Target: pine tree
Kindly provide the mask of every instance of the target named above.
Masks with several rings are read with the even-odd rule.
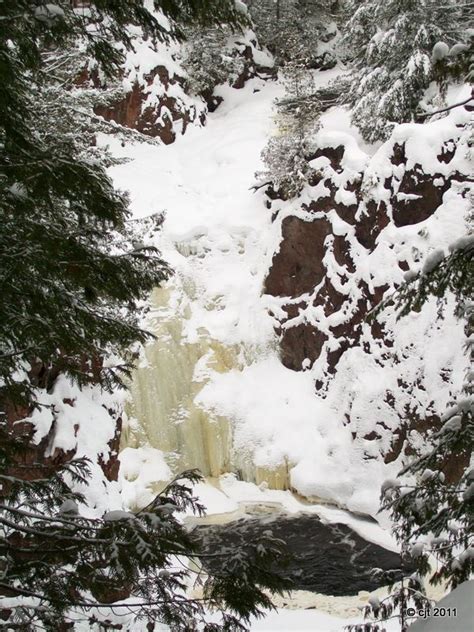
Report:
[[[266,169],[255,175],[259,180],[271,182],[273,188],[285,199],[296,197],[310,178],[312,171],[307,160],[312,148],[312,137],[318,128],[318,118],[320,111],[320,105],[315,93],[314,81],[311,73],[302,65],[292,62],[285,65],[282,71],[285,94],[284,98],[277,102],[277,120],[278,130],[276,135],[272,137],[262,152],[262,158]]]
[[[435,433],[425,454],[409,463],[399,474],[401,479],[386,481],[382,489],[382,509],[390,512],[395,528],[395,534],[402,547],[402,552],[416,562],[418,573],[405,579],[405,585],[395,588],[383,602],[374,601],[366,609],[366,616],[376,620],[347,628],[353,632],[380,632],[384,621],[395,617],[399,619],[402,632],[406,632],[411,617],[407,615],[407,605],[413,606],[413,612],[428,609],[423,584],[425,577],[433,584],[445,583],[449,590],[470,579],[474,571],[474,470],[471,465],[474,452],[474,375],[472,368],[474,357],[474,239],[472,232],[453,244],[447,258],[436,251],[427,261],[422,272],[400,289],[393,299],[400,316],[419,310],[431,295],[438,299],[441,316],[449,293],[455,297],[457,305],[456,314],[466,322],[466,352],[470,364],[462,390],[441,417],[441,428]],[[454,481],[447,478],[446,470],[453,461],[464,465],[461,474]],[[436,561],[435,572],[431,577],[431,562]]]
[[[395,123],[408,122],[413,119],[425,91],[433,80],[445,85],[447,77],[466,76],[469,63],[469,35],[468,26],[472,17],[472,4],[467,0],[449,0],[441,2],[434,0],[365,0],[352,2],[349,7],[349,18],[345,26],[342,43],[355,69],[347,100],[353,107],[353,122],[361,131],[365,139],[371,142],[387,138]]]
[[[244,69],[245,65],[243,58],[238,55],[238,51],[231,41],[232,32],[229,27],[210,27],[189,29],[187,33],[187,41],[183,61],[183,66],[187,73],[191,92],[209,98],[215,87],[221,84],[235,82]]]
[[[223,555],[222,572],[205,580],[203,601],[188,599],[185,592],[190,571],[180,568],[180,560],[198,555],[191,537],[178,522],[174,512],[200,508],[185,481],[174,481],[151,505],[135,515],[113,512],[94,520],[84,517],[84,498],[74,491],[77,484],[86,485],[90,477],[85,460],[72,460],[59,470],[37,461],[28,463],[28,481],[21,461],[30,437],[21,435],[22,426],[7,424],[8,413],[16,405],[16,420],[40,406],[42,389],[51,389],[59,372],[82,385],[92,382],[111,389],[132,361],[129,346],[150,336],[139,327],[139,305],[151,289],[168,277],[171,271],[155,250],[144,245],[129,219],[127,196],[115,190],[106,172],[107,160],[93,145],[94,129],[90,124],[91,107],[86,95],[74,92],[70,74],[84,62],[105,77],[113,77],[120,68],[124,52],[133,47],[131,24],[158,42],[173,36],[182,38],[184,25],[229,23],[237,27],[244,18],[232,0],[165,0],[155,3],[170,20],[170,31],[138,0],[97,0],[93,2],[6,0],[0,3],[0,284],[2,292],[0,318],[0,593],[9,606],[1,611],[2,627],[12,630],[73,629],[74,620],[87,619],[91,630],[109,604],[132,594],[137,606],[119,606],[121,612],[132,610],[133,616],[168,623],[173,630],[195,630],[204,616],[204,606],[230,609],[220,626],[205,623],[204,630],[240,630],[248,617],[271,605],[261,588],[278,590],[286,583],[267,570],[270,562],[278,553],[278,543],[272,542]],[[106,369],[100,360],[116,353],[125,358],[124,366]],[[99,622],[97,629],[113,629],[113,623]],[[199,476],[192,472],[184,477],[193,484]]]
[[[0,426],[0,571],[0,593],[7,602],[0,615],[2,629],[31,631],[42,629],[52,632],[64,629],[74,630],[76,624],[87,623],[90,630],[129,629],[140,620],[146,624],[165,623],[174,632],[188,632],[199,629],[211,632],[219,630],[240,632],[245,630],[250,616],[260,616],[272,603],[264,589],[280,593],[289,586],[287,581],[268,568],[282,555],[281,542],[268,533],[267,537],[245,547],[211,552],[200,551],[192,536],[178,519],[180,513],[190,510],[202,515],[203,509],[193,495],[191,486],[202,479],[195,471],[186,472],[169,484],[147,507],[134,514],[122,511],[112,511],[92,520],[80,514],[85,498],[71,490],[71,484],[88,484],[88,465],[84,459],[73,460],[43,479],[44,463],[29,464],[39,472],[37,480],[23,481],[17,457],[24,449],[24,440],[18,435],[13,442]],[[204,571],[208,555],[221,560],[220,572]],[[203,597],[194,599],[187,596],[186,589],[197,582],[202,585]],[[221,624],[207,622],[207,611],[221,612]],[[109,621],[111,609],[116,622]]]
[[[337,30],[334,19],[338,3],[330,0],[252,0],[249,3],[249,10],[256,29],[257,35],[262,45],[266,46],[275,57],[278,64],[297,62],[308,67],[318,67],[322,64],[329,65],[335,61],[327,54],[324,61],[318,51],[318,43],[334,36]]]

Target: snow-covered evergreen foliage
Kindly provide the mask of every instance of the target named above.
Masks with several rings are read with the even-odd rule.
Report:
[[[416,481],[414,486],[397,485],[384,489],[384,508],[390,510],[397,525],[396,533],[402,543],[419,548],[425,543],[425,551],[418,550],[417,557],[421,572],[429,573],[428,551],[437,558],[437,567],[432,582],[437,583],[443,581],[453,588],[470,577],[474,569],[474,475],[470,462],[474,449],[474,376],[471,369],[474,358],[473,334],[474,330],[473,288],[474,272],[474,240],[471,234],[452,245],[451,254],[439,261],[429,259],[418,279],[408,284],[401,294],[402,312],[419,309],[428,296],[435,295],[442,302],[448,292],[453,292],[457,301],[457,315],[466,321],[466,350],[470,366],[462,391],[442,416],[442,426],[433,439],[433,444],[423,456],[403,469],[401,475],[413,475]],[[447,480],[446,469],[454,458],[459,464],[464,463],[463,473],[453,481]]]
[[[209,95],[217,85],[227,82],[233,83],[243,71],[245,66],[243,58],[239,56],[234,44],[231,39],[232,33],[231,28],[219,27],[189,29],[183,65],[188,75],[190,89],[192,93],[200,95]]]
[[[334,61],[332,54],[319,49],[319,44],[335,36],[337,28],[334,18],[337,11],[339,3],[333,0],[249,0],[249,9],[261,44],[265,45],[275,55],[277,62],[282,63],[290,61],[297,61],[309,67],[330,66]]]
[[[286,585],[286,581],[269,570],[269,564],[282,554],[281,543],[268,533],[264,540],[249,545],[246,552],[235,546],[214,553],[223,560],[219,573],[200,571],[207,555],[201,555],[193,538],[178,519],[178,514],[187,511],[203,514],[203,508],[192,494],[192,486],[202,479],[195,471],[186,472],[169,484],[151,503],[136,514],[118,510],[106,512],[101,518],[88,518],[81,514],[85,497],[71,490],[71,484],[86,484],[89,477],[87,459],[75,459],[52,473],[41,463],[30,463],[40,473],[35,480],[23,481],[17,461],[25,447],[20,435],[13,441],[0,427],[0,479],[2,486],[0,501],[0,534],[2,611],[3,627],[16,630],[49,630],[86,628],[92,630],[117,629],[109,626],[120,625],[122,629],[130,629],[139,619],[153,628],[155,623],[165,624],[177,632],[201,629],[210,632],[220,630],[242,632],[250,615],[257,616],[272,604],[263,587],[279,593]],[[204,600],[187,598],[186,588],[196,582],[198,575],[203,583]],[[221,624],[207,622],[206,608],[221,611]]]
[[[69,2],[43,6],[26,3],[4,7],[0,26],[0,44],[2,57],[0,99],[1,120],[0,125],[2,174],[0,184],[2,294],[1,321],[1,359],[2,397],[27,396],[31,388],[24,374],[15,372],[39,361],[47,367],[54,365],[85,383],[93,378],[83,368],[85,359],[122,349],[137,339],[145,339],[134,312],[137,300],[168,275],[168,270],[154,249],[134,246],[135,238],[127,222],[127,198],[114,190],[98,155],[91,151],[86,157],[84,149],[92,140],[91,132],[81,138],[75,123],[83,118],[75,109],[70,94],[61,95],[61,68],[70,61],[70,42],[82,34],[84,50],[93,57],[106,73],[111,73],[121,59],[120,52],[103,36],[120,37],[127,44],[126,24],[137,20],[160,33],[155,19],[142,9],[141,3],[128,3],[126,8],[89,14],[90,21],[73,11]],[[95,32],[90,28],[101,16],[112,21]],[[106,384],[114,372],[108,371],[99,378]]]
[[[342,43],[355,69],[347,100],[353,107],[353,122],[358,126],[367,141],[387,139],[395,123],[407,122],[413,119],[425,91],[433,80],[443,83],[448,75],[460,76],[467,73],[469,62],[469,20],[472,16],[472,4],[466,0],[449,0],[440,3],[436,0],[356,0],[349,5],[349,18],[344,28]]]
[[[425,594],[423,584],[418,574],[414,573],[409,577],[404,579],[399,583],[393,586],[390,595],[384,599],[380,599],[375,595],[370,596],[368,605],[364,609],[364,614],[367,619],[371,618],[375,620],[368,620],[364,623],[350,625],[345,628],[348,632],[387,632],[384,624],[387,620],[394,619],[398,620],[400,632],[407,632],[409,624],[416,618],[412,613],[429,610],[432,604]],[[389,577],[384,577],[385,582],[389,583]]]
[[[301,191],[312,171],[308,162],[308,156],[311,150],[311,137],[317,131],[319,110],[319,103],[315,95],[315,90],[312,74],[301,64],[294,62],[290,62],[282,69],[282,76],[285,87],[285,97],[277,103],[277,118],[278,132],[276,136],[272,137],[263,151],[262,156],[266,169],[255,175],[261,180],[271,182],[274,189],[279,191],[282,196],[287,199],[297,196]]]

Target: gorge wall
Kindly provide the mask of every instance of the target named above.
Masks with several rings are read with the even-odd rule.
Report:
[[[95,106],[95,113],[107,121],[113,122],[123,127],[135,130],[147,136],[158,139],[166,145],[173,143],[178,136],[185,134],[189,126],[205,126],[208,114],[217,108],[223,99],[214,94],[214,90],[207,88],[196,94],[192,91],[189,78],[183,63],[186,57],[186,45],[171,40],[167,43],[155,44],[145,37],[137,34],[134,39],[134,49],[126,54],[121,83],[115,96],[109,97],[108,102]],[[271,76],[274,72],[271,58],[261,50],[252,31],[247,31],[230,36],[226,48],[220,53],[240,60],[239,74],[229,75],[228,82],[236,89],[241,89],[248,80],[258,75]],[[80,81],[85,87],[89,84],[99,88],[103,87],[98,78],[89,78],[87,71]]]
[[[388,464],[400,456],[416,453],[428,435],[437,428],[443,407],[437,397],[440,387],[449,399],[450,388],[460,388],[460,368],[452,354],[428,352],[429,343],[443,336],[443,326],[433,311],[397,321],[390,306],[376,318],[368,318],[369,314],[407,278],[419,272],[430,251],[447,252],[449,243],[463,232],[472,202],[469,156],[470,110],[464,108],[447,118],[425,125],[404,125],[397,128],[392,137],[370,158],[358,150],[352,137],[321,131],[317,143],[320,147],[310,158],[313,178],[298,204],[284,204],[271,190],[268,203],[281,230],[281,241],[265,281],[265,293],[276,299],[272,310],[284,365],[295,371],[311,371],[315,379],[315,389],[319,397],[330,397],[339,372],[353,371],[353,385],[347,384],[341,404],[345,424],[350,428],[355,445],[361,447],[366,458],[374,458],[374,444]],[[360,406],[360,393],[350,393],[370,357],[373,361],[371,399]],[[446,470],[447,477],[456,477],[464,464],[451,462]],[[459,345],[459,331],[448,331],[454,346]],[[424,319],[424,332],[418,327]]]

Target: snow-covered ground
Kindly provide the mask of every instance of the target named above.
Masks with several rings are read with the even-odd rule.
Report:
[[[450,629],[454,632],[471,632],[473,628],[474,616],[474,580],[465,582],[437,603],[435,608],[420,614],[420,618],[409,627],[410,632],[446,632]],[[272,613],[262,621],[255,622],[252,626],[252,631],[260,631],[275,632],[279,631],[294,632],[302,632],[308,630],[315,632],[341,632],[341,620],[321,612],[314,610],[297,611],[279,610],[278,612]],[[400,627],[397,621],[389,621],[383,624],[386,632],[398,632]],[[361,618],[345,620],[345,625],[352,623],[360,623]]]
[[[410,632],[445,632],[450,629],[456,632],[472,632],[474,621],[474,579],[463,583],[437,603],[435,608],[428,612],[424,612],[422,616],[410,627]]]
[[[280,610],[276,612],[269,614],[265,619],[254,622],[251,627],[252,632],[266,631],[267,632],[304,632],[308,631],[317,632],[342,632],[347,625],[360,623],[364,619],[360,617],[342,620],[342,619],[312,609],[296,611],[294,610]],[[399,628],[396,622],[388,622],[385,627],[387,632],[398,632]]]

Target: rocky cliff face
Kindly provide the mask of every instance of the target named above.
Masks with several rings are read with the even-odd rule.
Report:
[[[371,158],[360,152],[353,139],[345,134],[320,132],[318,140],[319,149],[309,158],[313,173],[312,180],[298,201],[291,203],[274,200],[269,203],[281,228],[281,241],[265,280],[265,293],[277,298],[272,309],[284,366],[296,371],[311,370],[315,378],[315,388],[323,398],[339,387],[341,418],[351,427],[354,441],[358,441],[368,458],[374,457],[374,441],[388,463],[417,448],[417,436],[426,433],[438,423],[435,391],[440,380],[432,377],[437,370],[446,395],[458,386],[454,358],[449,355],[424,354],[418,336],[440,336],[442,326],[431,307],[432,318],[426,314],[414,315],[399,322],[389,310],[376,320],[367,319],[368,314],[402,282],[405,274],[418,271],[427,255],[435,248],[444,248],[465,230],[464,219],[469,208],[468,111],[462,110],[433,124],[400,126],[389,141]],[[356,393],[358,376],[370,357],[375,363],[372,378],[375,382]],[[453,334],[453,345],[458,344],[459,333]],[[342,387],[344,372],[349,378]]]
[[[122,126],[132,129],[151,137],[160,139],[165,144],[170,144],[175,141],[177,133],[184,134],[189,124],[204,125],[206,120],[206,108],[203,102],[190,103],[183,89],[184,80],[181,76],[172,75],[164,65],[158,65],[141,78],[141,82],[135,81],[124,93],[122,97],[106,106],[99,106],[95,108],[95,112],[106,120],[115,122]]]
[[[182,66],[183,56],[182,45],[172,41],[155,45],[145,38],[137,37],[134,51],[127,54],[122,81],[122,94],[105,105],[95,107],[96,113],[107,121],[111,121],[154,138],[158,138],[166,145],[173,143],[177,136],[184,134],[190,125],[205,126],[208,112],[216,109],[222,100],[208,88],[201,94],[192,94],[186,72]],[[236,77],[230,77],[229,82],[235,89],[241,89],[249,79],[261,74],[267,76],[274,71],[268,65],[272,62],[259,48],[252,31],[232,37],[229,46],[233,55],[241,60],[241,73]],[[82,84],[86,84],[90,79],[87,75],[81,78]],[[93,82],[97,88],[101,86],[97,79]]]
[[[31,367],[27,377],[35,388],[36,406],[27,407],[15,405],[10,401],[0,402],[5,414],[6,426],[4,431],[21,442],[22,448],[17,451],[7,473],[24,480],[35,480],[49,475],[74,458],[87,457],[95,484],[82,490],[92,501],[92,508],[105,509],[107,496],[113,493],[113,484],[118,478],[119,464],[118,455],[122,423],[121,408],[121,396],[104,393],[101,388],[93,383],[82,388],[72,383],[55,367],[48,369],[40,362]],[[90,361],[84,359],[84,369],[95,375],[102,369],[100,360]],[[97,486],[104,489],[97,496]]]

